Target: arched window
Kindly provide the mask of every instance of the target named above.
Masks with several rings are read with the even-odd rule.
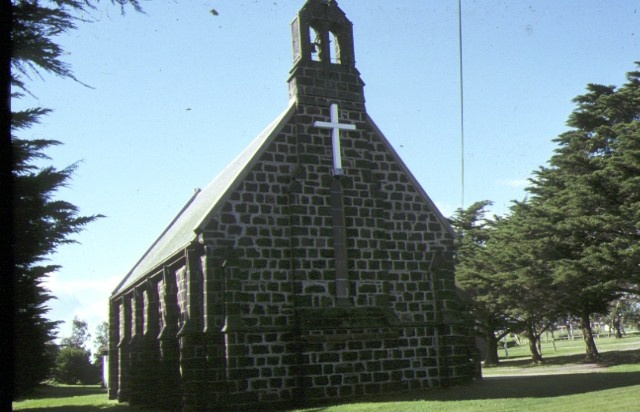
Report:
[[[314,28],[310,26],[309,29],[309,36],[311,48],[311,55],[310,57],[312,61],[320,61],[321,57],[322,45],[322,39],[320,35]]]
[[[340,40],[338,35],[333,31],[325,30],[321,28],[319,29],[309,26],[310,56],[310,60],[318,62],[324,62],[336,64],[340,64]]]
[[[329,58],[331,63],[340,64],[340,45],[338,40],[338,36],[334,32],[330,31],[329,34],[329,41],[330,43],[328,48],[329,52]]]

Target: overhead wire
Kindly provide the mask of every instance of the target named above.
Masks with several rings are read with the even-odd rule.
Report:
[[[465,147],[464,124],[464,96],[463,61],[462,11],[462,4],[461,0],[458,0],[458,34],[459,46],[459,73],[460,95],[460,147],[461,179],[461,210],[464,210],[465,200]]]

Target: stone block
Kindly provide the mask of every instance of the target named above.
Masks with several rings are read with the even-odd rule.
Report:
[[[366,370],[369,372],[374,372],[381,371],[382,369],[381,362],[379,361],[368,361],[370,362],[366,362]]]
[[[322,373],[322,365],[316,364],[312,364],[314,365],[303,365],[302,368],[303,373],[308,376],[317,375],[321,375]]]
[[[232,369],[228,371],[229,377],[232,380],[246,380],[259,377],[259,370],[254,368],[246,368],[244,369]]]
[[[381,387],[379,383],[371,383],[364,386],[364,393],[368,394],[369,395],[377,394],[381,392]]]
[[[341,360],[344,362],[350,362],[358,360],[358,352],[354,351],[350,351],[348,352],[342,352],[340,355]]]
[[[353,373],[354,369],[353,365],[348,363],[343,363],[335,365],[335,373],[340,374],[349,373]]]
[[[313,384],[317,386],[324,386],[329,384],[329,378],[326,376],[317,376],[313,378]]]
[[[362,350],[356,353],[358,353],[358,360],[362,361],[366,361],[374,359],[373,358],[373,351],[371,350]]]
[[[375,372],[377,373],[373,373],[373,382],[376,383],[386,382],[389,381],[390,377],[390,374],[387,372]]]
[[[318,356],[318,361],[322,363],[328,363],[339,362],[340,360],[340,355],[337,353],[328,352],[330,353],[320,353]],[[345,359],[344,358],[344,352],[343,355],[343,360],[347,360]]]
[[[396,359],[392,360],[386,360],[382,362],[383,368],[385,370],[395,370],[409,368],[411,365],[409,360],[407,359]]]

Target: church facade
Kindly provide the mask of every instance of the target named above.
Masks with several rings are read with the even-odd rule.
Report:
[[[453,263],[453,230],[365,110],[364,85],[355,66],[352,24],[334,0],[308,0],[292,23],[294,65],[289,78],[290,105],[207,187],[196,193],[121,282],[110,298],[109,397],[133,404],[177,410],[241,409],[249,405],[292,405],[471,382],[478,370],[473,335],[465,305],[456,292]]]

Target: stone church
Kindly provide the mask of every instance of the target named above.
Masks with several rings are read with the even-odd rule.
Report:
[[[477,373],[474,339],[465,306],[455,288],[453,262],[453,230],[366,111],[361,76],[355,66],[353,26],[334,0],[308,0],[292,22],[294,62],[288,81],[290,104],[257,138],[205,188],[194,195],[115,289],[110,300],[109,397],[136,405],[177,410],[243,409],[250,406],[284,407],[470,382]]]

